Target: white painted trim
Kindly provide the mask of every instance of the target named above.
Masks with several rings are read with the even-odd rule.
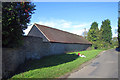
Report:
[[[42,30],[39,29],[36,24],[34,24],[37,28],[45,37],[48,41],[50,41],[47,37],[42,31]]]

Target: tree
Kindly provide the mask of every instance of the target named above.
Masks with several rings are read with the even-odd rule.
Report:
[[[110,20],[109,19],[105,19],[107,20],[102,21],[101,30],[100,28],[101,33],[101,37],[103,41],[110,43],[110,42],[112,38],[112,33],[110,24]]]
[[[120,17],[118,20],[118,42],[120,48]]]
[[[98,28],[98,23],[97,22],[93,22],[90,29],[100,30]]]
[[[86,40],[87,38],[87,32],[85,27],[84,29],[83,36]]]
[[[92,42],[92,41],[96,41],[99,40],[98,34],[99,35],[98,23],[97,22],[93,22],[90,29],[89,30],[87,39]]]
[[[0,25],[2,22],[2,2],[0,2]]]
[[[35,12],[33,12],[35,9],[35,5],[33,3],[29,2],[3,2],[2,5],[2,37],[3,35],[2,40],[3,42],[2,43],[3,47],[15,47],[13,46],[18,45],[20,44],[24,33],[24,32],[22,31],[26,29],[28,24],[30,21],[31,15]]]
[[[112,47],[117,47],[118,45],[118,41],[117,37],[113,37],[111,41],[112,45]]]
[[[120,1],[118,3],[118,14],[119,12],[118,17],[118,43],[119,45],[118,45],[120,49]]]

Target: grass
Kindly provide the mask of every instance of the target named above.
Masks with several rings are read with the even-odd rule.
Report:
[[[73,52],[64,54],[49,56],[43,58],[39,60],[35,60],[27,61],[24,65],[19,68],[20,71],[23,71],[19,74],[17,74],[12,77],[13,78],[56,78],[61,76],[67,73],[73,71],[71,70],[77,69],[80,65],[89,60],[93,58],[98,55],[101,51],[104,51],[102,50],[91,50],[87,51],[80,51],[79,53],[83,54],[87,57],[86,58],[82,58],[78,56],[77,55],[78,52]]]

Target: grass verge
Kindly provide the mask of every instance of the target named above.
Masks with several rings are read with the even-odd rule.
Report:
[[[22,72],[19,74],[14,75],[12,78],[56,78],[61,76],[67,73],[73,71],[71,70],[77,69],[80,65],[89,60],[90,60],[95,57],[102,51],[104,50],[90,50],[88,51],[80,51],[79,53],[83,54],[87,57],[86,58],[82,58],[78,56],[77,55],[78,52],[72,52],[64,54],[49,56],[43,58],[39,60],[34,60],[28,61],[23,65],[25,66],[20,67],[20,68]]]

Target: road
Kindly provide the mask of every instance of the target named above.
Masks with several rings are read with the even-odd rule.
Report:
[[[91,63],[87,65],[81,69],[75,72],[71,73],[68,77],[69,78],[118,78],[118,52],[114,49],[109,49],[111,50],[103,51],[100,55],[100,56],[93,60],[92,63]]]

